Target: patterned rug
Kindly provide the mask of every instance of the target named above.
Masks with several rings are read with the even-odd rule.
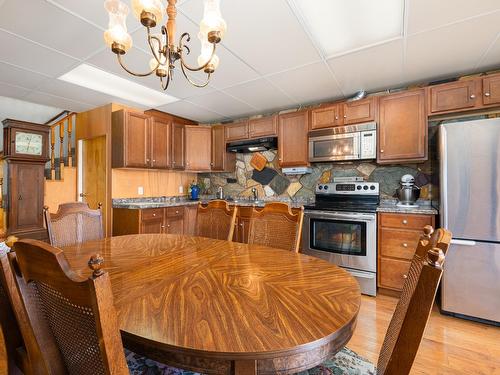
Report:
[[[326,361],[321,365],[315,367],[309,370],[298,373],[297,375],[376,375],[376,370],[374,365],[354,352],[347,348],[344,348],[331,359]],[[165,365],[147,358],[125,349],[125,353],[128,366],[131,375],[200,375],[194,372],[183,370]]]

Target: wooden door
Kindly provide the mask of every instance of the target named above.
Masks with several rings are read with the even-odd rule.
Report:
[[[225,131],[224,126],[220,125],[214,125],[211,130],[212,141],[211,164],[211,169],[214,171],[224,171],[224,161],[226,152],[225,143]]]
[[[225,137],[227,142],[232,141],[243,140],[248,139],[249,134],[248,131],[248,121],[238,123],[226,125],[225,130]]]
[[[467,109],[475,107],[478,102],[477,98],[480,81],[471,79],[429,87],[430,109],[429,114],[433,114],[451,112]]]
[[[185,162],[185,169],[193,171],[210,171],[211,167],[211,159],[212,155],[211,148],[211,139],[212,135],[210,126],[185,125],[185,132],[186,147],[185,154],[186,155]]]
[[[196,221],[197,215],[198,205],[190,205],[184,207],[184,234],[186,235],[190,235],[192,236],[196,234]]]
[[[165,233],[170,234],[180,234],[180,235],[184,234],[184,220],[183,216],[176,216],[172,217],[167,217],[167,222],[165,230]]]
[[[485,105],[500,104],[500,74],[495,75],[484,77],[482,81],[483,91],[483,104]]]
[[[185,125],[174,120],[172,123],[171,148],[171,167],[174,169],[181,169],[181,170],[185,168]]]
[[[304,166],[308,165],[308,140],[307,138],[309,113],[306,111],[298,111],[300,112],[287,113],[279,116],[279,132],[278,145],[279,163],[281,167],[285,167]]]
[[[343,103],[343,122],[345,125],[373,121],[375,120],[376,107],[377,103],[376,98],[372,97],[365,99]]]
[[[124,135],[124,167],[137,167],[142,168],[150,166],[149,145],[149,117],[141,113],[135,112],[127,111],[125,112]]]
[[[171,122],[157,118],[152,118],[150,127],[151,157],[151,167],[161,169],[165,169],[170,167],[170,150]]]
[[[8,228],[9,234],[24,231],[43,229],[44,182],[44,163],[17,162],[9,161],[9,185],[10,189],[9,194]]]
[[[425,92],[422,88],[421,90],[407,91],[381,97],[379,101],[379,136],[378,159],[378,163],[387,163],[417,161],[427,160],[427,118],[425,108]]]
[[[249,138],[253,138],[270,137],[277,136],[278,130],[278,116],[271,116],[255,119],[249,120],[248,125]]]
[[[331,127],[343,125],[343,118],[341,113],[342,105],[338,104],[331,105],[317,108],[311,110],[311,117],[310,128],[311,130]]]

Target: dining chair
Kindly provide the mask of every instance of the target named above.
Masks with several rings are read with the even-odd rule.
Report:
[[[445,258],[451,239],[451,233],[444,229],[438,229],[434,231],[432,227],[426,226],[420,239],[398,302],[385,336],[378,360],[377,367],[348,348],[345,348],[331,359],[316,367],[301,374],[329,374],[333,373],[352,374],[404,375],[409,374],[419,347],[428,320],[430,316],[438,286],[442,275]]]
[[[32,363],[32,374],[124,375],[131,374],[184,373],[182,371],[151,360],[123,348],[112,293],[109,275],[103,268],[104,259],[99,255],[93,255],[87,263],[92,272],[88,279],[77,274],[70,268],[62,250],[37,240],[21,240],[15,243],[13,250],[9,255],[9,261],[15,271],[14,278],[22,299],[25,312],[31,329],[35,338],[34,343],[39,353]]]
[[[58,210],[55,214],[51,214],[47,206],[44,207],[44,215],[50,244],[54,246],[68,246],[89,241],[103,238],[103,225],[102,218],[101,203],[98,204],[98,209],[94,210],[89,208],[88,203],[78,202],[72,202],[59,205]]]
[[[232,241],[233,237],[237,214],[237,206],[230,207],[226,201],[222,200],[212,200],[205,206],[200,203],[198,206],[196,222],[196,235],[198,236],[216,239]]]
[[[289,205],[285,203],[277,202],[266,204],[264,208],[259,210],[254,207],[252,211],[249,226],[249,230],[248,243],[262,245],[289,250],[297,253],[299,250],[302,228],[304,211],[303,206],[298,214],[293,213]]]

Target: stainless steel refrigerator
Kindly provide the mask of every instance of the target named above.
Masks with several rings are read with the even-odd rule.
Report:
[[[446,258],[441,293],[441,311],[459,316],[485,320],[497,325],[500,321],[500,118],[448,123],[440,125],[439,134],[441,226],[451,230],[453,239]]]

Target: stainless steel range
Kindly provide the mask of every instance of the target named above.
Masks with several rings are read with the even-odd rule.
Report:
[[[321,258],[345,268],[358,280],[362,293],[374,296],[376,295],[377,245],[377,230],[376,209],[379,203],[379,184],[371,182],[340,182],[316,185],[316,201],[314,205],[305,206],[303,233],[303,253]]]

